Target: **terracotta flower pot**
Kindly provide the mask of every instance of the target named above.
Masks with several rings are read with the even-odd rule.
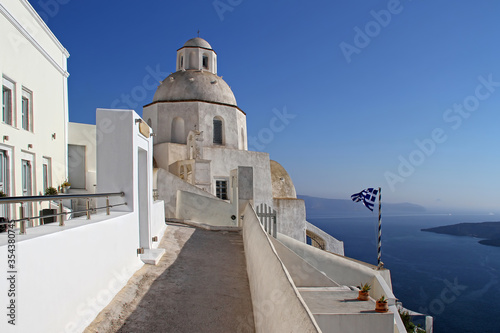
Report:
[[[357,299],[361,301],[368,301],[369,299],[369,293],[366,291],[361,291],[361,289],[358,293],[358,297]]]
[[[388,307],[388,303],[386,302],[381,302],[377,301],[375,311],[378,312],[388,312],[389,308]]]

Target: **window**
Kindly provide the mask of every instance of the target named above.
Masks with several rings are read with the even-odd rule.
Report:
[[[0,189],[4,194],[9,195],[10,191],[9,190],[9,175],[8,170],[9,166],[8,161],[8,155],[6,150],[0,150]],[[9,213],[9,204],[2,204],[0,207],[0,217],[8,218],[10,214]]]
[[[3,77],[2,94],[2,122],[7,123],[5,124],[13,125],[13,113],[14,93],[15,89],[14,88],[14,83],[10,81]]]
[[[31,196],[32,194],[32,172],[31,161],[26,160],[22,160],[22,195],[25,196]],[[32,214],[32,206],[31,202],[27,202],[26,204],[25,202],[25,213],[24,211],[25,216],[31,216]]]
[[[32,192],[31,189],[32,178],[31,167],[31,162],[26,160],[22,160],[22,184],[23,196],[30,196]]]
[[[0,189],[3,193],[8,194],[8,190],[7,185],[8,185],[7,178],[7,169],[8,165],[7,156],[7,152],[3,150],[0,150]]]
[[[23,88],[22,95],[22,128],[29,131],[33,131],[32,116],[32,96],[31,92],[26,89]]]
[[[51,187],[51,160],[48,158],[43,157],[43,168],[42,172],[43,182],[43,193],[45,193],[46,189],[49,187]]]
[[[185,126],[185,122],[183,118],[179,117],[175,117],[172,122],[171,129],[171,142],[174,143],[186,144]]]
[[[180,66],[182,69],[183,65],[183,56],[181,56],[180,59]]]
[[[208,56],[204,55],[203,54],[202,61],[204,70],[205,69],[209,69],[208,62]]]
[[[226,180],[216,180],[216,196],[221,199],[224,200],[228,200],[227,183],[229,182]]]
[[[222,145],[223,143],[223,126],[222,119],[218,119],[217,117],[213,119],[213,143],[215,144]]]

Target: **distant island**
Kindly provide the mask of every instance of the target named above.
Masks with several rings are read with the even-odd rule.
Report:
[[[481,223],[461,223],[452,225],[436,227],[433,228],[421,229],[423,231],[432,232],[441,234],[445,234],[457,236],[465,236],[479,238],[485,238],[479,241],[480,244],[492,246],[500,247],[500,222],[483,222]]]

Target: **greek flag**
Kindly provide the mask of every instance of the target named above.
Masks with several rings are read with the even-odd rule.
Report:
[[[355,202],[359,202],[361,201],[366,207],[372,211],[373,211],[374,204],[377,197],[378,191],[378,189],[370,188],[368,188],[358,193],[351,195],[351,199]]]

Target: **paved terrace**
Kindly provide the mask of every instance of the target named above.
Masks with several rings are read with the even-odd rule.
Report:
[[[118,332],[232,332],[254,332],[254,321],[244,253],[242,235],[236,232],[209,231],[179,224],[170,223],[159,247],[167,250],[157,266],[146,265],[136,272],[126,285],[87,328],[85,332],[89,333]]]

